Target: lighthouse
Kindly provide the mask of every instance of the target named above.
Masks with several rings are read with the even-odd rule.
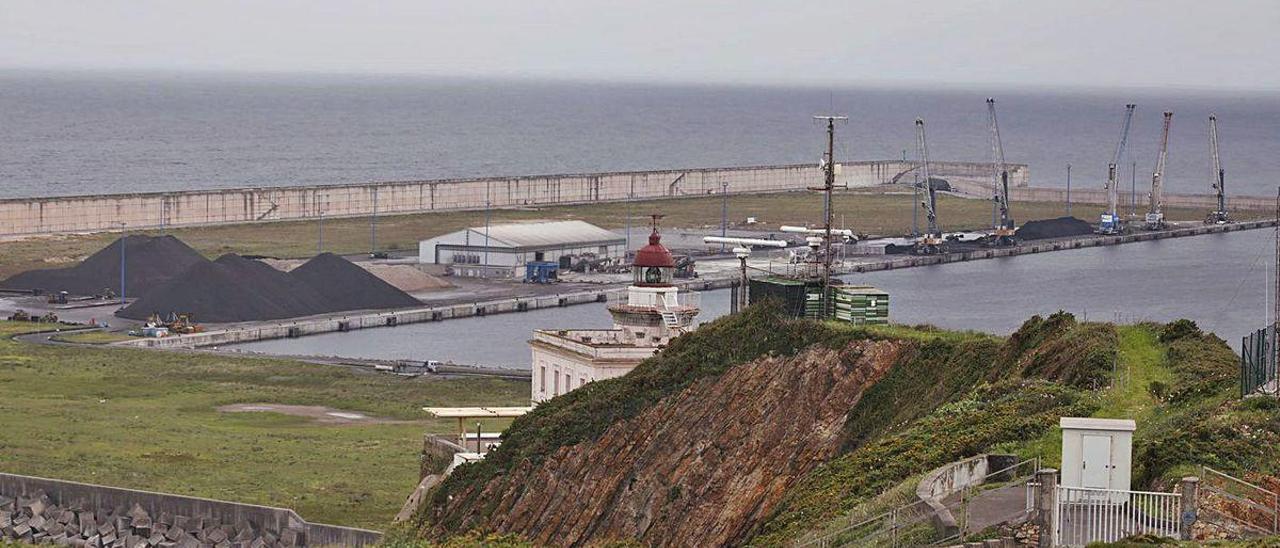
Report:
[[[591,382],[624,375],[645,359],[655,354],[674,338],[691,330],[694,319],[700,311],[698,293],[683,292],[674,284],[675,262],[671,252],[662,244],[658,224],[659,216],[655,215],[652,230],[647,244],[636,252],[632,265],[632,283],[625,292],[607,306],[615,327],[607,330],[535,330],[529,343],[532,354],[532,375],[531,398],[534,404],[568,392]]]

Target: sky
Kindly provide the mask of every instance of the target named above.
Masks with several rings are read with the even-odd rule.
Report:
[[[809,0],[803,1],[605,0],[129,0],[3,0],[0,4],[0,69],[208,71],[391,74],[463,77],[785,85],[883,85],[906,84],[1237,89],[1280,90],[1280,2],[1273,0],[910,0]]]

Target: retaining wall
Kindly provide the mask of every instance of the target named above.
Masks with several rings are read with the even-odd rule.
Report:
[[[192,517],[202,517],[230,524],[246,519],[257,527],[280,532],[287,528],[305,532],[308,546],[372,546],[380,540],[382,534],[376,531],[307,522],[291,509],[279,508],[88,484],[61,480],[0,473],[0,494],[11,496],[30,496],[41,490],[56,504],[63,507],[79,500],[96,511],[120,508],[130,509],[135,504],[139,505],[152,516],[158,516],[162,513]]]
[[[575,204],[632,199],[654,199],[711,195],[726,191],[733,194],[796,191],[820,185],[823,177],[816,164],[532,176],[285,187],[8,199],[0,200],[0,236],[193,226],[342,217],[483,209],[488,201],[494,208]],[[896,182],[915,171],[915,163],[898,161],[844,162],[837,184],[860,187]],[[959,162],[937,162],[930,165],[933,174],[956,182],[990,180],[990,164]],[[1025,186],[1029,178],[1027,166],[1017,165],[1012,168],[1014,185]]]

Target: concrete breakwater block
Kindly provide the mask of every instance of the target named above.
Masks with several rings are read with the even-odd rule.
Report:
[[[74,501],[62,507],[41,491],[30,496],[20,493],[0,493],[0,538],[24,542],[98,548],[139,548],[162,547],[195,548],[251,548],[302,547],[307,545],[307,531],[288,527],[278,531],[259,527],[244,518],[231,523],[223,523],[208,517],[176,515],[163,511],[155,518],[138,503],[128,507],[90,509],[84,501]]]

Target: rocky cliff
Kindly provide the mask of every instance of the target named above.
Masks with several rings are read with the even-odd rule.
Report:
[[[832,457],[841,444],[841,434],[849,409],[901,356],[908,344],[898,341],[863,341],[853,341],[838,350],[814,346],[792,357],[766,357],[735,367],[719,377],[703,379],[630,419],[614,424],[596,441],[562,447],[539,465],[523,464],[513,471],[519,482],[500,477],[469,489],[481,490],[479,498],[462,491],[455,500],[492,500],[494,508],[449,503],[440,511],[490,530],[519,533],[538,543],[573,545],[605,539],[636,539],[650,545],[726,545],[741,539],[756,522],[768,516],[790,486],[814,467]]]

